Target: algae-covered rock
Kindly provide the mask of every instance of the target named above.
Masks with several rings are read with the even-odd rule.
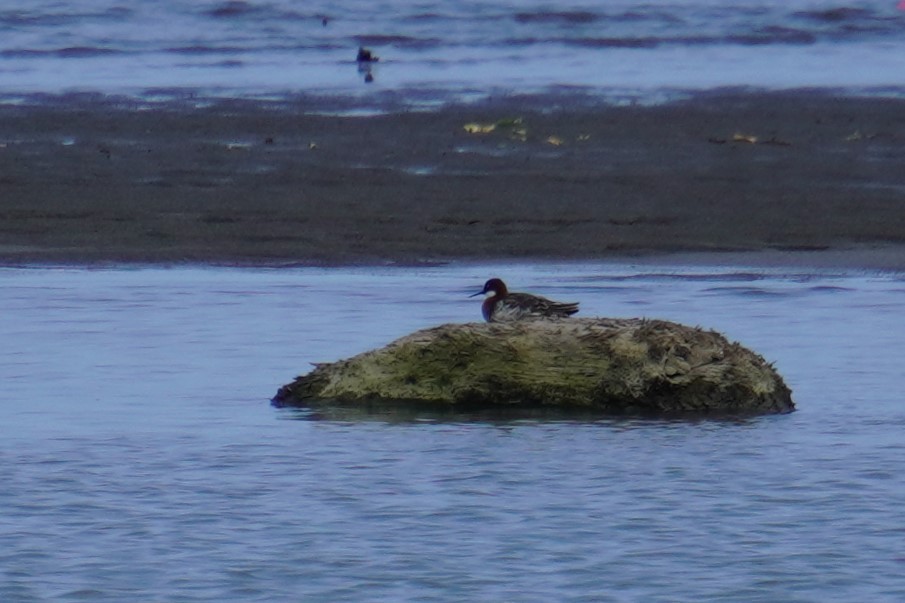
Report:
[[[281,388],[273,400],[277,406],[316,406],[320,404],[424,404],[442,409],[470,409],[496,406],[557,407],[625,414],[728,413],[773,413],[794,411],[791,393],[779,375],[762,357],[716,333],[656,319],[574,319],[530,320],[511,323],[448,324],[415,332],[378,349],[336,362],[316,365],[316,369]]]

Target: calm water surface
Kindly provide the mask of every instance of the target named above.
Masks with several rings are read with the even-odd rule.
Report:
[[[905,275],[840,272],[564,264],[374,269],[0,269],[0,601],[51,601],[901,601],[905,599],[905,396],[901,387],[905,349]],[[660,317],[715,328],[774,360],[794,392],[798,413],[739,421],[539,420],[481,420],[380,415],[352,420],[317,420],[301,411],[272,409],[267,399],[312,362],[334,360],[387,342],[416,328],[479,318],[479,302],[467,299],[492,272],[515,287],[582,303],[583,315]]]

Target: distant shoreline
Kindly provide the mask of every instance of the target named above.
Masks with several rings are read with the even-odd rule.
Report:
[[[70,101],[0,106],[0,264],[38,264],[183,263],[242,265],[403,265],[451,261],[684,261],[723,264],[808,265],[897,270],[905,268],[905,99],[837,96],[817,91],[769,93],[726,90],[652,107],[593,106],[585,96],[516,96],[435,110],[364,116],[323,115],[305,103],[225,101],[198,108],[173,102],[139,109],[102,97],[73,96]]]

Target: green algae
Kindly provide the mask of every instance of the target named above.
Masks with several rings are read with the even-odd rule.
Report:
[[[598,410],[610,413],[659,414],[692,413],[775,413],[795,410],[790,391],[773,367],[757,354],[715,332],[659,320],[574,318],[557,320],[534,320],[500,324],[488,323],[448,324],[416,332],[380,348],[337,362],[317,365],[314,370],[280,389],[273,402],[282,406],[315,406],[326,403],[361,404],[399,404],[414,403],[442,408],[484,408],[496,406],[551,407]]]

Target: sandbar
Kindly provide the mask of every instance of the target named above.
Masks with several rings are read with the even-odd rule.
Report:
[[[98,95],[0,105],[0,262],[4,264],[200,263],[240,265],[408,265],[456,261],[632,260],[824,265],[905,271],[905,99],[839,96],[823,91],[772,92],[727,90],[694,95],[661,105],[609,105],[566,96],[510,96],[425,110],[393,110],[378,114],[331,114],[303,98],[291,101],[223,100],[203,104],[167,103],[140,105]]]

